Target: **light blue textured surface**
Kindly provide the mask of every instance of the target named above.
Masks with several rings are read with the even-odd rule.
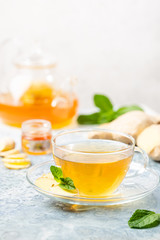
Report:
[[[148,240],[160,240],[160,226],[150,229],[136,230],[138,229],[130,229],[127,224],[128,220],[132,214],[137,208],[153,210],[160,213],[160,186],[150,195],[140,200],[127,204],[116,206],[94,208],[84,211],[78,212],[70,211],[67,205],[65,205],[59,202],[55,202],[51,199],[45,197],[34,190],[28,183],[25,176],[27,170],[8,170],[0,162],[0,240],[79,240],[133,240],[143,239]],[[7,134],[14,137],[17,141],[18,147],[20,144],[20,131],[10,128],[10,130],[0,128],[1,137],[2,136]],[[42,157],[32,157],[32,162],[33,164],[52,159],[52,156],[44,156]],[[151,161],[151,166],[160,173],[160,163],[158,163]]]

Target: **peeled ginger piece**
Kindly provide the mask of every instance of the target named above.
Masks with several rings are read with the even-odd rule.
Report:
[[[152,124],[152,125],[148,127],[138,136],[137,141],[137,145],[147,152],[147,153],[153,160],[160,161],[160,124]]]
[[[158,119],[155,117],[149,115],[142,111],[130,111],[132,112],[128,112],[120,116],[116,119],[109,123],[107,123],[100,125],[100,128],[104,128],[111,130],[113,130],[125,133],[130,135],[136,139],[137,137],[144,129],[152,124],[157,123]],[[103,137],[104,139],[105,137],[105,133],[102,133]],[[94,139],[94,136],[93,137]]]
[[[15,147],[15,141],[11,138],[3,137],[5,138],[1,138],[0,141],[0,152],[2,152],[14,149]]]

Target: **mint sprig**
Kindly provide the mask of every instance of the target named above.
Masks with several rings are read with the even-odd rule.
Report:
[[[51,166],[50,169],[51,172],[54,177],[54,179],[58,182],[62,181],[59,179],[63,178],[63,173],[61,169],[61,168],[55,166]]]
[[[76,189],[72,179],[68,177],[64,178],[61,178],[61,183],[59,185],[62,189],[67,190],[75,190]]]
[[[99,111],[91,114],[85,115],[79,115],[77,120],[79,124],[99,124],[106,123],[110,122],[118,117],[123,114],[130,111],[137,110],[143,111],[143,109],[137,105],[123,106],[116,110],[114,110],[114,107],[112,103],[108,97],[100,94],[95,94],[94,97],[94,102],[95,106],[99,108]]]
[[[139,228],[137,229],[150,228],[155,227],[160,224],[160,214],[156,214],[156,213],[152,211],[146,210],[137,209],[133,214],[131,218],[129,219],[128,224],[130,228]]]
[[[113,105],[109,98],[107,96],[99,94],[95,94],[94,97],[94,102],[95,106],[96,106],[102,111],[107,111],[105,112],[112,110],[113,110]]]
[[[68,177],[64,178],[63,175],[62,169],[60,167],[52,166],[51,165],[50,170],[51,172],[54,177],[54,178],[58,183],[59,181],[59,187],[60,187],[65,190],[71,191],[76,189],[75,185],[74,184],[72,179]]]

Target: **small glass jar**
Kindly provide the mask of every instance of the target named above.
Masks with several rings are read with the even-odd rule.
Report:
[[[36,155],[48,154],[51,153],[51,142],[52,134],[51,130],[52,130],[50,122],[46,120],[36,119],[31,119],[33,120],[28,120],[22,123],[22,147],[23,151],[29,154]]]

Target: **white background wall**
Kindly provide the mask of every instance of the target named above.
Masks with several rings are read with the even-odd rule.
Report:
[[[93,93],[98,92],[106,94],[110,96],[116,104],[141,103],[145,103],[160,112],[160,0],[0,0],[0,41],[7,37],[24,36],[38,38],[48,41],[53,52],[57,57],[63,72],[72,73],[78,77],[79,81],[78,91],[81,103],[81,107],[90,106]]]

